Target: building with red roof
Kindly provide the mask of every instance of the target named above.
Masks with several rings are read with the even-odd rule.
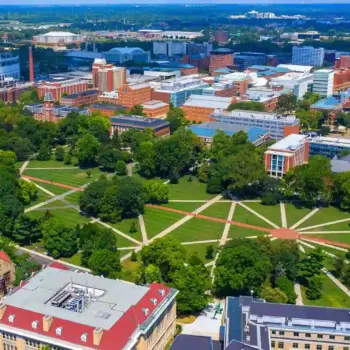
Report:
[[[7,294],[8,289],[12,286],[12,284],[15,279],[15,265],[5,251],[1,250],[0,251],[0,295],[1,297]]]
[[[176,297],[177,291],[156,283],[146,286],[142,286],[119,280],[114,280],[79,272],[67,270],[53,264],[35,275],[25,284],[8,295],[0,305],[0,332],[4,335],[0,340],[0,348],[27,349],[38,349],[47,345],[55,349],[89,350],[94,349],[108,350],[131,349],[163,349],[175,332],[176,323]]]

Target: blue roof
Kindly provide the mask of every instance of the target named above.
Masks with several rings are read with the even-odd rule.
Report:
[[[170,350],[192,350],[196,349],[205,350],[213,350],[213,345],[211,337],[203,336],[188,335],[184,334],[179,334],[175,339],[173,343],[170,348]]]
[[[312,105],[311,104],[311,108],[318,109],[336,109],[340,107],[341,107],[339,99],[336,98],[332,96],[327,98],[319,100],[319,101]]]
[[[221,68],[214,71],[217,73],[231,73],[234,71],[226,67],[225,68]]]
[[[281,67],[277,67],[262,65],[254,65],[249,68],[260,70],[258,71],[270,71],[276,73],[287,73],[291,71],[287,68]]]

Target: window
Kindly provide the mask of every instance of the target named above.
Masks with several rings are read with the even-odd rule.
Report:
[[[274,330],[272,330],[272,334],[275,335],[276,335],[276,331]]]
[[[334,346],[330,346],[329,345],[328,350],[334,350]]]
[[[283,342],[279,342],[278,344],[278,348],[281,349],[285,348],[284,347],[284,343]]]
[[[329,339],[334,340],[335,338],[335,336],[334,335],[330,335],[329,338]]]
[[[317,345],[317,350],[322,350],[322,345]]]
[[[279,331],[279,335],[283,335],[282,336],[284,335],[284,331]]]
[[[350,336],[345,336],[344,339],[346,341],[350,341]]]
[[[343,350],[349,350],[349,347],[343,347]]]
[[[318,334],[317,337],[319,339],[323,339],[323,335],[322,334]]]
[[[275,341],[271,341],[271,347],[274,348],[275,348]]]
[[[298,343],[293,343],[293,348],[296,349],[298,348]]]
[[[307,338],[311,338],[311,334],[310,333],[306,333],[305,335]]]
[[[305,344],[305,349],[308,350],[310,349],[310,344]]]
[[[299,335],[299,333],[298,332],[294,332],[294,336],[298,337]]]

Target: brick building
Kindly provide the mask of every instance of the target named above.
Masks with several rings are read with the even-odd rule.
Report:
[[[32,87],[32,83],[26,83],[24,84],[17,84],[14,86],[2,88],[0,88],[0,101],[2,101],[5,103],[13,103],[19,101],[20,97],[23,92],[27,91]]]
[[[337,69],[350,69],[350,56],[341,56],[337,59],[336,59],[334,68]]]
[[[309,151],[309,144],[306,142],[308,135],[291,134],[269,147],[265,154],[264,158],[265,162],[265,167],[268,174],[273,177],[283,177],[288,171],[294,167],[307,163],[308,159]]]
[[[129,85],[125,84],[118,89],[118,103],[129,108],[133,107],[135,105],[150,101],[152,98],[152,87],[148,84],[144,83],[140,84]]]
[[[51,93],[55,101],[60,101],[64,93],[69,95],[89,90],[88,89],[88,84],[86,81],[79,79],[56,78],[50,81],[44,82],[37,87],[37,91],[39,99],[42,99],[46,93]]]
[[[98,90],[89,90],[65,96],[64,95],[61,99],[60,104],[64,106],[72,106],[79,107],[85,105],[90,105],[97,102],[97,100],[99,92]]]
[[[334,92],[338,92],[344,90],[346,90],[350,88],[350,67],[349,69],[345,69],[337,70],[334,72],[334,77],[333,90]]]
[[[102,116],[109,117],[109,118],[116,115],[118,113],[125,112],[127,109],[127,107],[119,105],[111,104],[96,104],[92,106],[89,109],[91,113],[98,113],[102,115]]]
[[[145,102],[142,104],[143,110],[147,117],[158,118],[165,118],[170,108],[169,104],[168,104],[164,102],[155,100]]]
[[[12,287],[12,283],[14,282],[16,277],[15,274],[15,266],[11,259],[10,258],[6,253],[5,251],[1,250],[0,251],[0,297],[2,297],[7,294],[8,290]]]
[[[220,30],[215,32],[214,39],[217,43],[227,43],[229,39],[229,32]]]
[[[198,67],[195,66],[191,64],[183,64],[179,67],[181,75],[182,76],[190,75],[194,74],[198,74],[199,70]]]
[[[176,331],[176,297],[177,291],[157,283],[153,283],[146,286],[137,285],[120,280],[115,280],[78,272],[70,271],[68,267],[54,262],[7,295],[0,305],[0,349],[39,349],[46,347],[53,349],[80,350],[93,350],[130,349],[141,350],[164,349]]]
[[[151,129],[158,136],[166,136],[170,134],[170,130],[168,122],[161,119],[130,115],[120,115],[110,118],[112,126],[111,125],[110,135],[113,136],[116,130],[120,134],[130,129],[134,129],[142,131],[146,129]]]
[[[210,87],[203,89],[203,95],[209,96],[228,97],[232,97],[236,96],[238,89],[238,87],[233,83],[222,83],[218,82],[220,83],[215,83],[210,86]]]
[[[186,119],[192,122],[193,121],[197,123],[200,122],[208,122],[211,114],[215,111],[224,111],[229,107],[232,102],[232,97],[223,97],[204,95],[191,95],[188,99],[183,106],[183,110],[185,114]]]
[[[222,68],[228,67],[232,67],[234,64],[234,54],[232,50],[224,48],[221,48],[211,51],[210,57],[209,72],[210,74],[214,72],[216,70]]]

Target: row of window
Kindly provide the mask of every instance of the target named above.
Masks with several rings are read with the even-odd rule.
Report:
[[[323,339],[324,337],[324,335],[322,334],[317,334],[317,338],[319,339]],[[285,332],[283,331],[278,331],[278,335],[283,336],[285,335]],[[344,336],[344,341],[350,341],[350,336]],[[298,337],[300,336],[300,334],[299,332],[295,332],[294,331],[293,336]],[[327,339],[334,340],[335,340],[335,335],[329,335],[329,338]],[[305,337],[307,338],[311,338],[311,333],[305,333]],[[277,331],[276,330],[272,330],[272,335],[276,335],[277,333]]]
[[[3,350],[17,350],[17,346],[13,345],[11,345],[4,343],[3,346]]]
[[[323,345],[317,345],[315,350],[334,350],[334,346],[328,346],[326,349],[326,347],[323,349]],[[278,342],[278,349],[284,349],[284,342]],[[305,350],[309,350],[311,347],[311,345],[309,344],[304,344],[304,348]],[[299,349],[299,343],[293,343],[293,349]],[[271,342],[271,347],[274,348],[275,348],[276,344],[275,340]],[[343,347],[343,350],[349,350],[349,347]]]
[[[11,333],[1,332],[2,336],[3,339],[9,341],[16,341],[17,338],[16,335],[10,334]]]

